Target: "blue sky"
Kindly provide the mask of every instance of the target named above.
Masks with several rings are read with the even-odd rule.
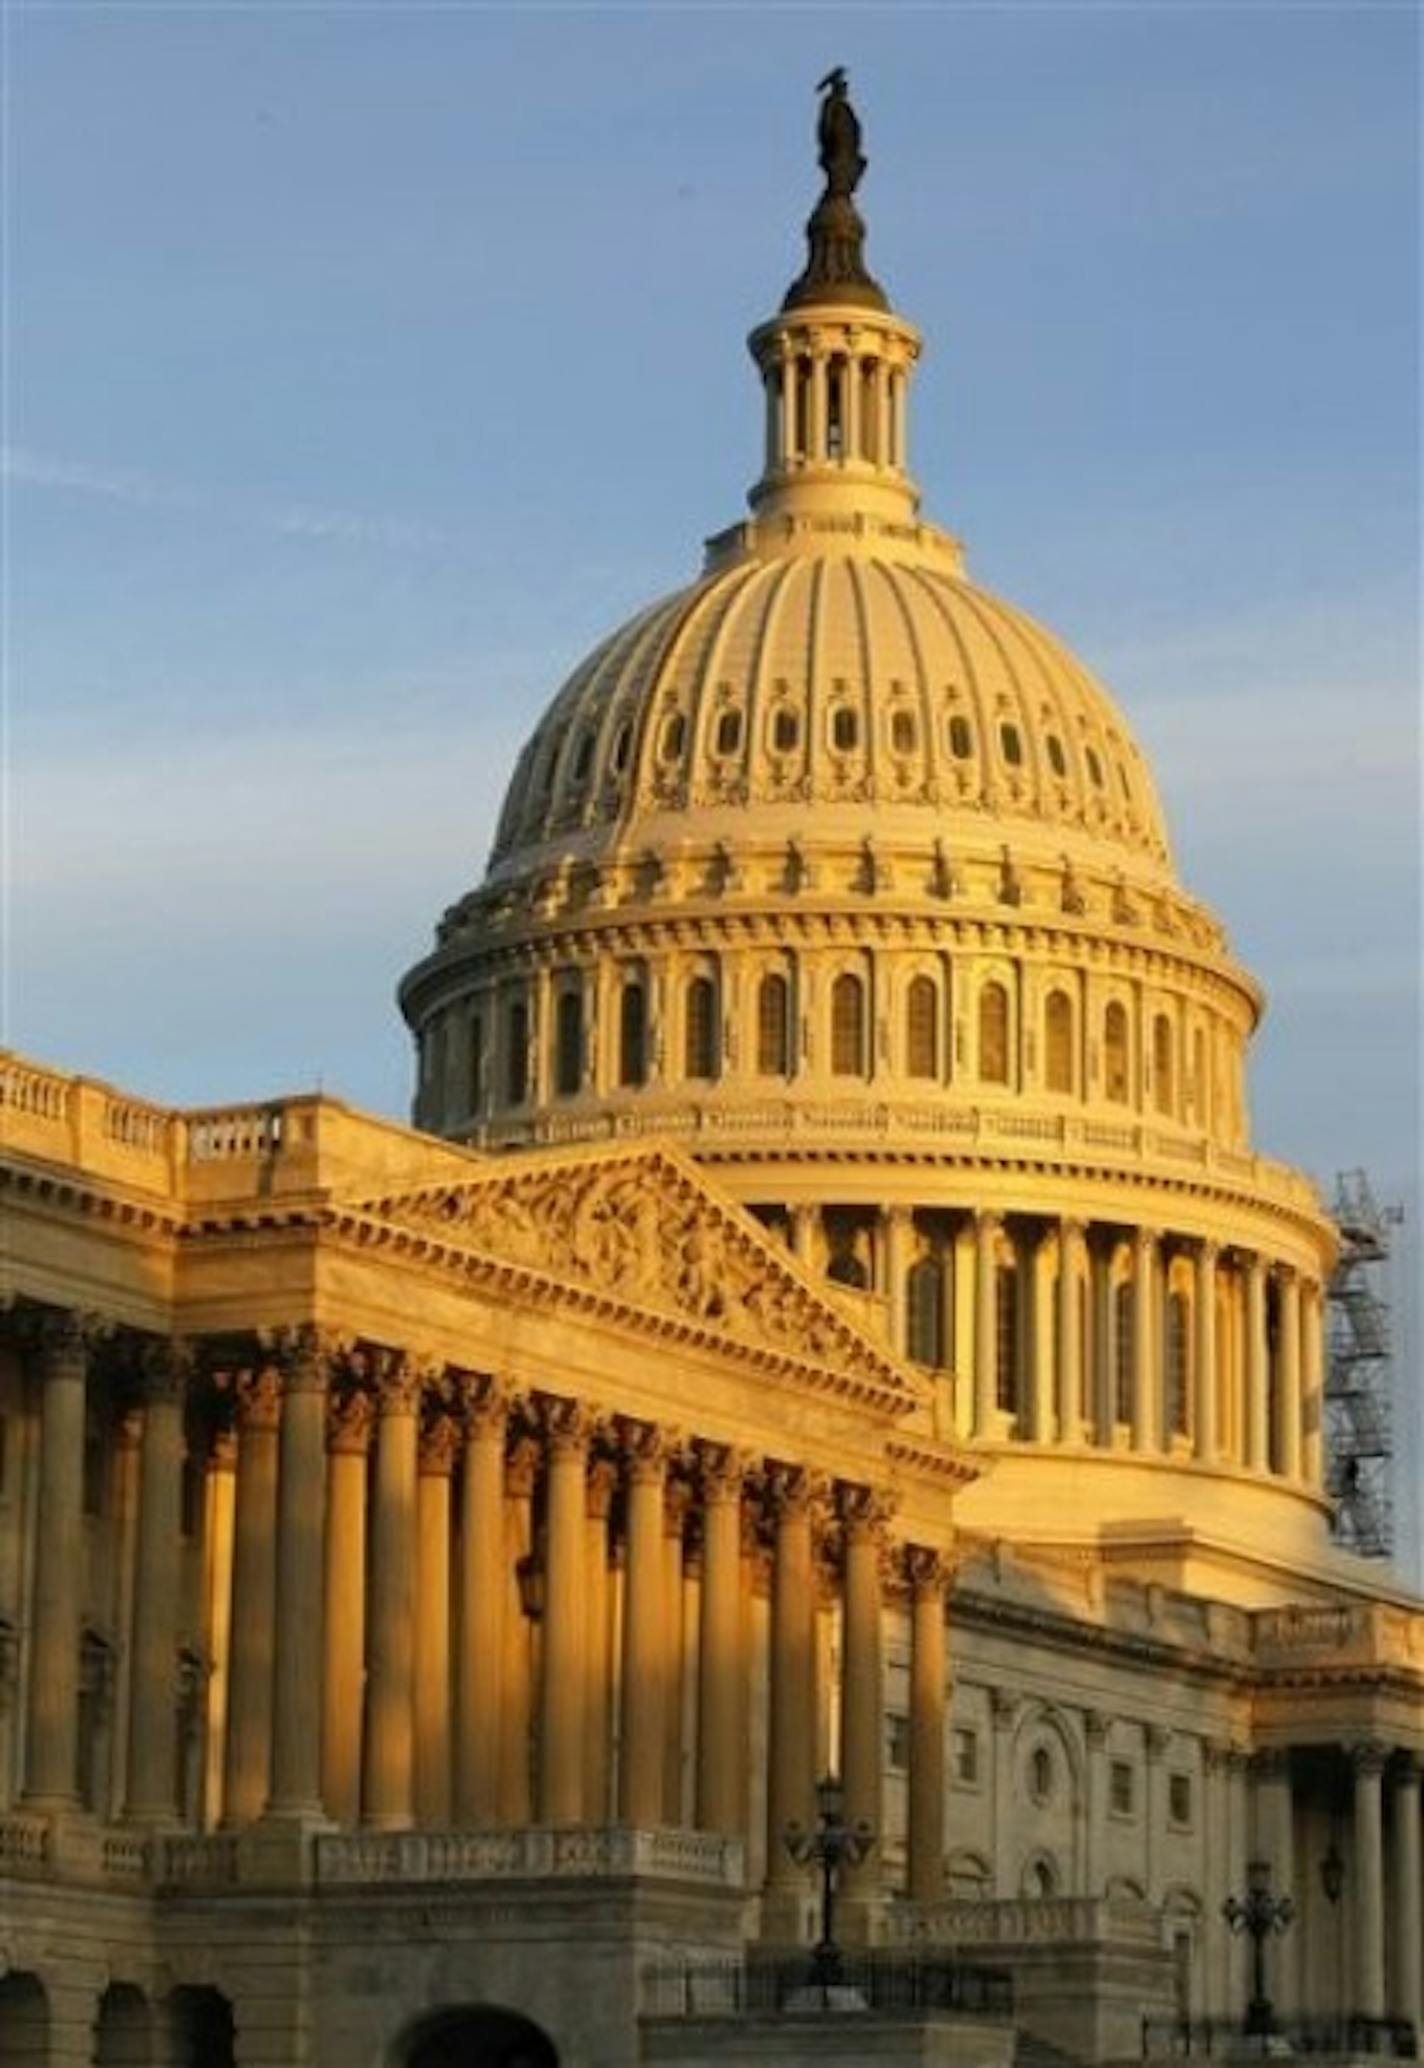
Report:
[[[974,574],[1052,624],[1111,684],[1155,759],[1187,881],[1216,904],[1273,1001],[1254,1072],[1261,1144],[1322,1173],[1364,1161],[1388,1192],[1412,1186],[1418,1151],[1418,20],[1410,7],[429,7],[35,6],[8,10],[7,516],[10,863],[5,1039],[35,1054],[180,1102],[250,1098],[314,1083],[401,1113],[408,1058],[391,991],[444,905],[477,877],[514,749],[571,664],[614,621],[695,571],[700,539],[736,516],[756,466],[760,408],[742,338],[792,277],[816,184],[810,136],[819,73],[846,62],[866,126],[872,264],[928,338],[911,433],[928,512],[966,537]]]

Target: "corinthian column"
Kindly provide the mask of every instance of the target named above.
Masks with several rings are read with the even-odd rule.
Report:
[[[1424,1892],[1421,1888],[1421,1779],[1419,1762],[1406,1754],[1397,1770],[1393,1805],[1395,1842],[1395,1908],[1397,1919],[1396,1978],[1392,2011],[1418,2028],[1424,2020],[1424,1979],[1421,1975],[1421,1964],[1424,1960]]]
[[[466,1389],[466,1430],[461,1498],[461,1576],[459,1594],[456,1673],[458,1724],[455,1779],[456,1813],[461,1825],[488,1829],[500,1820],[500,1754],[506,1577],[504,1458],[509,1397],[494,1381],[476,1380]]]
[[[365,1388],[350,1384],[328,1396],[328,1463],[323,1635],[322,1797],[328,1814],[342,1826],[355,1825],[360,1813],[361,1726],[364,1692],[367,1462],[374,1421],[374,1398]]]
[[[1193,1362],[1195,1455],[1203,1462],[1213,1462],[1217,1453],[1216,1291],[1218,1244],[1205,1239],[1197,1249],[1193,1331]]]
[[[1266,1263],[1260,1255],[1252,1253],[1246,1261],[1246,1353],[1245,1364],[1246,1464],[1251,1471],[1262,1472],[1269,1470],[1269,1362],[1266,1307]]]
[[[1134,1451],[1151,1452],[1161,1448],[1161,1408],[1159,1372],[1160,1315],[1158,1311],[1157,1239],[1154,1230],[1138,1227],[1134,1248],[1133,1304],[1132,1443]]]
[[[747,1461],[741,1453],[724,1449],[705,1460],[702,1480],[704,1534],[702,1596],[699,1642],[696,1820],[699,1828],[736,1835],[743,1822],[742,1765],[746,1756],[746,1659],[744,1647],[741,1557],[741,1499]]]
[[[894,1508],[876,1489],[845,1488],[841,1504],[844,1526],[843,1664],[841,1694],[841,1751],[846,1817],[851,1826],[867,1826],[874,1843],[861,1861],[844,1869],[843,1887],[852,1904],[859,1903],[861,1926],[866,1927],[865,1908],[880,1888],[883,1835],[883,1642],[881,1566],[885,1547],[885,1525]]]
[[[1321,1288],[1317,1282],[1308,1281],[1302,1289],[1302,1381],[1303,1400],[1302,1419],[1302,1469],[1307,1484],[1315,1489],[1323,1484],[1324,1462],[1323,1342],[1322,1337]]]
[[[1081,1313],[1084,1230],[1082,1222],[1066,1217],[1059,1224],[1058,1265],[1057,1344],[1056,1358],[1059,1393],[1059,1441],[1074,1445],[1081,1444],[1083,1432],[1084,1396]]]
[[[176,1813],[177,1627],[184,1394],[192,1366],[191,1346],[178,1340],[151,1343],[143,1360],[144,1411],[140,1458],[137,1566],[134,1588],[126,1812],[131,1821],[170,1822]]]
[[[683,1823],[682,1790],[684,1716],[685,1556],[686,1524],[692,1489],[681,1476],[669,1479],[665,1489],[663,1554],[664,1562],[663,1595],[664,1640],[666,1645],[662,1822],[675,1827]]]
[[[521,1578],[533,1556],[532,1503],[540,1452],[536,1439],[524,1432],[509,1446],[504,1475],[504,1575],[502,1697],[499,1736],[500,1784],[500,1822],[510,1825],[526,1824],[532,1818],[532,1645],[529,1620],[524,1611]]]
[[[1386,2011],[1383,1866],[1382,1775],[1388,1756],[1388,1747],[1369,1740],[1348,1748],[1354,1775],[1354,1886],[1356,1937],[1356,2009],[1366,2018],[1382,2019]]]
[[[407,1829],[413,1817],[414,1739],[414,1638],[416,1539],[417,1414],[422,1380],[420,1369],[403,1355],[384,1358],[377,1373],[377,1425],[372,1546],[364,1822],[375,1829]]]
[[[586,1515],[586,1465],[592,1424],[588,1411],[577,1402],[559,1400],[546,1403],[544,1422],[547,1450],[546,1497],[546,1557],[539,1752],[539,1820],[550,1825],[577,1825],[583,1818],[585,1603],[583,1564]]]
[[[908,1831],[908,1893],[912,1901],[927,1903],[940,1899],[944,1886],[946,1666],[945,1611],[948,1566],[941,1553],[919,1546],[910,1546],[906,1561],[911,1594],[911,1651]]]
[[[46,1321],[39,1330],[37,1363],[41,1390],[41,1425],[34,1583],[34,1622],[30,1656],[25,1801],[32,1808],[59,1809],[76,1801],[83,1466],[88,1360],[96,1330],[77,1313],[64,1312]]]
[[[1294,1270],[1283,1267],[1278,1274],[1279,1321],[1278,1400],[1279,1455],[1276,1462],[1282,1475],[1292,1481],[1300,1480],[1302,1467],[1301,1298],[1300,1278]]]
[[[653,1827],[661,1821],[666,1688],[663,1586],[663,1512],[667,1451],[662,1431],[640,1425],[628,1436],[627,1529],[624,1601],[619,1796],[621,1822],[633,1826]]]
[[[778,1467],[771,1478],[770,1493],[775,1521],[770,1668],[770,1729],[767,1807],[767,1901],[763,1913],[763,1928],[769,1937],[799,1938],[806,1872],[793,1861],[786,1843],[788,1827],[810,1828],[813,1817],[815,1727],[815,1590],[812,1556],[812,1504],[815,1490],[809,1474],[800,1468]]]
[[[598,1827],[608,1822],[611,1660],[609,1565],[609,1519],[617,1475],[612,1460],[598,1456],[589,1467],[586,1489],[584,1573],[586,1656],[585,1660],[584,1769],[584,1821]]]
[[[271,1760],[275,1618],[278,1431],[281,1403],[280,1378],[273,1365],[240,1373],[235,1384],[238,1444],[230,1679],[224,1791],[224,1824],[238,1828],[259,1816],[267,1801]]]
[[[974,1435],[990,1436],[995,1432],[998,1396],[997,1284],[998,1246],[1002,1228],[1000,1217],[991,1213],[980,1213],[975,1224],[976,1250]]]
[[[450,1628],[451,1482],[460,1446],[459,1424],[451,1414],[438,1410],[429,1416],[419,1434],[417,1468],[417,1535],[414,1699],[415,1705],[415,1815],[421,1825],[434,1828],[448,1827],[452,1813]]]
[[[311,1327],[286,1334],[278,1349],[283,1369],[278,1504],[271,1810],[282,1815],[315,1816],[321,1814],[321,1679],[314,1662],[321,1656],[321,1633],[325,1480],[325,1391],[333,1344]]]

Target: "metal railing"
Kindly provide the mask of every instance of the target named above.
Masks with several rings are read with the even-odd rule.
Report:
[[[1010,2021],[1015,2006],[1012,1976],[1001,1970],[974,1966],[947,1958],[911,1958],[876,1952],[842,1953],[837,1981],[826,1985],[813,1978],[811,1952],[807,1951],[750,1952],[744,1957],[661,1962],[645,1971],[642,2010],[646,2017],[718,2017],[787,2014],[830,2007],[895,2015],[940,2011],[998,2021]]]
[[[1363,2056],[1411,2060],[1419,2057],[1418,2033],[1412,2022],[1402,2019],[1369,2017],[1358,2013],[1279,2018],[1272,2033],[1249,2033],[1240,2018],[1144,2018],[1142,2029],[1143,2060],[1239,2058],[1258,2054],[1269,2059],[1286,2055]]]

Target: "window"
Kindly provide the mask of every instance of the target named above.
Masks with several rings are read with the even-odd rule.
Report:
[[[1117,1103],[1127,1103],[1129,1095],[1128,1042],[1128,1023],[1126,1010],[1120,1002],[1111,1000],[1106,1009],[1104,1024],[1104,1085],[1106,1098]]]
[[[1193,1073],[1192,1094],[1193,1114],[1198,1126],[1206,1126],[1208,1118],[1208,1086],[1206,1041],[1202,1030],[1198,1028],[1193,1039]]]
[[[845,753],[853,751],[858,744],[859,730],[858,716],[854,709],[846,705],[840,705],[833,712],[831,729],[833,746],[837,751]]]
[[[1045,1805],[1051,1800],[1054,1786],[1054,1773],[1052,1756],[1047,1746],[1038,1746],[1031,1755],[1029,1770],[1029,1790],[1032,1800],[1039,1806]]]
[[[973,752],[973,735],[969,721],[963,716],[957,714],[951,717],[949,724],[949,741],[951,754],[957,759],[964,760],[970,758]]]
[[[910,1723],[907,1715],[892,1712],[887,1715],[886,1759],[889,1767],[895,1771],[907,1771],[910,1761]]]
[[[1067,772],[1066,759],[1061,739],[1055,734],[1049,734],[1046,741],[1047,756],[1053,773],[1060,778],[1066,777]]]
[[[1074,1078],[1073,1033],[1073,1014],[1071,1001],[1065,991],[1055,990],[1048,995],[1045,1010],[1045,1077],[1047,1090],[1056,1093],[1072,1093]]]
[[[637,1087],[644,1084],[647,1070],[646,1013],[646,992],[641,979],[632,979],[623,984],[620,997],[619,1030],[619,1082],[621,1087]]]
[[[863,1076],[865,1072],[865,1043],[863,985],[857,976],[843,973],[834,980],[831,997],[831,1066],[833,1074],[839,1076]]]
[[[706,976],[693,978],[687,987],[686,998],[684,1073],[688,1079],[712,1079],[716,1074],[716,992],[712,980]]]
[[[664,723],[661,737],[660,758],[665,763],[673,763],[681,757],[685,741],[686,721],[682,713],[672,713]]]
[[[592,768],[596,739],[594,731],[590,729],[581,735],[575,754],[573,769],[573,780],[579,784],[586,783]]]
[[[978,1052],[980,1081],[1007,1085],[1009,1079],[1009,1028],[1008,995],[1003,985],[991,980],[980,989],[978,1011]]]
[[[896,753],[907,755],[915,750],[917,739],[917,729],[914,713],[901,707],[892,713],[890,730],[892,748]]]
[[[482,1113],[485,1102],[485,1054],[483,1018],[478,1012],[471,1016],[469,1023],[468,1075],[469,1109],[474,1114]]]
[[[996,1276],[996,1406],[1008,1415],[1017,1415],[1019,1405],[1018,1338],[1018,1274],[1013,1265],[999,1265]]]
[[[1059,1879],[1055,1864],[1048,1856],[1040,1856],[1031,1863],[1026,1876],[1028,1894],[1031,1899],[1042,1900],[1052,1899],[1058,1893]]]
[[[1090,746],[1085,749],[1085,758],[1091,780],[1096,788],[1102,789],[1104,780],[1102,768],[1100,760],[1095,750]]]
[[[1135,1303],[1132,1285],[1125,1282],[1118,1285],[1114,1294],[1115,1332],[1115,1415],[1118,1422],[1127,1423],[1132,1420],[1133,1400],[1133,1372],[1135,1353]]]
[[[1192,1820],[1192,1778],[1190,1774],[1177,1772],[1169,1775],[1169,1793],[1168,1806],[1170,1823],[1180,1827],[1190,1827]]]
[[[558,1096],[574,1096],[581,1088],[583,1066],[583,1016],[581,995],[574,991],[563,991],[558,997],[556,1021],[555,1090]]]
[[[979,1744],[977,1732],[971,1728],[956,1727],[952,1734],[953,1779],[960,1785],[970,1787],[977,1785],[979,1776]]]
[[[757,1068],[764,1075],[786,1076],[790,1074],[790,1030],[789,985],[785,975],[770,973],[762,978],[758,991],[757,1008]]]
[[[1120,762],[1116,764],[1120,785],[1124,798],[1130,805],[1131,801],[1131,788],[1125,767]]]
[[[619,727],[614,739],[610,760],[613,771],[619,775],[626,769],[632,742],[632,726],[626,719]]]
[[[1166,1015],[1160,1014],[1154,1019],[1153,1038],[1153,1068],[1155,1101],[1158,1112],[1170,1116],[1174,1108],[1173,1055],[1172,1027]]]
[[[1132,1816],[1135,1806],[1135,1773],[1131,1762],[1123,1760],[1113,1760],[1110,1766],[1109,1798],[1111,1811],[1117,1816]]]
[[[742,731],[742,716],[740,711],[733,709],[725,709],[718,716],[715,732],[715,750],[718,755],[729,756],[736,754],[740,748]]]
[[[515,1000],[509,1005],[506,1018],[505,1088],[507,1104],[516,1106],[524,1103],[528,1093],[529,1037],[528,1008],[523,1000]]]
[[[772,743],[775,751],[789,753],[798,748],[800,728],[798,713],[789,707],[783,706],[775,712],[772,724]]]
[[[1188,1435],[1190,1426],[1189,1405],[1189,1311],[1187,1297],[1180,1289],[1169,1293],[1166,1305],[1166,1335],[1164,1364],[1166,1427],[1170,1435]]]
[[[1017,726],[1006,722],[1000,725],[1000,740],[1004,759],[1010,766],[1017,767],[1021,765],[1023,759],[1021,738]]]
[[[934,1079],[938,1074],[938,989],[931,978],[921,975],[911,980],[907,995],[906,1018],[906,1055],[907,1073],[911,1078]]]
[[[932,1256],[923,1256],[911,1266],[907,1278],[908,1355],[913,1360],[934,1369],[944,1365],[943,1274],[939,1260]]]

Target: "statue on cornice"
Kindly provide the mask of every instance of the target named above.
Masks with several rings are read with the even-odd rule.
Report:
[[[861,152],[861,125],[848,97],[846,69],[838,65],[819,83],[817,91],[824,95],[818,121],[818,159],[826,177],[826,194],[848,199],[854,192],[866,169],[867,162]]]

